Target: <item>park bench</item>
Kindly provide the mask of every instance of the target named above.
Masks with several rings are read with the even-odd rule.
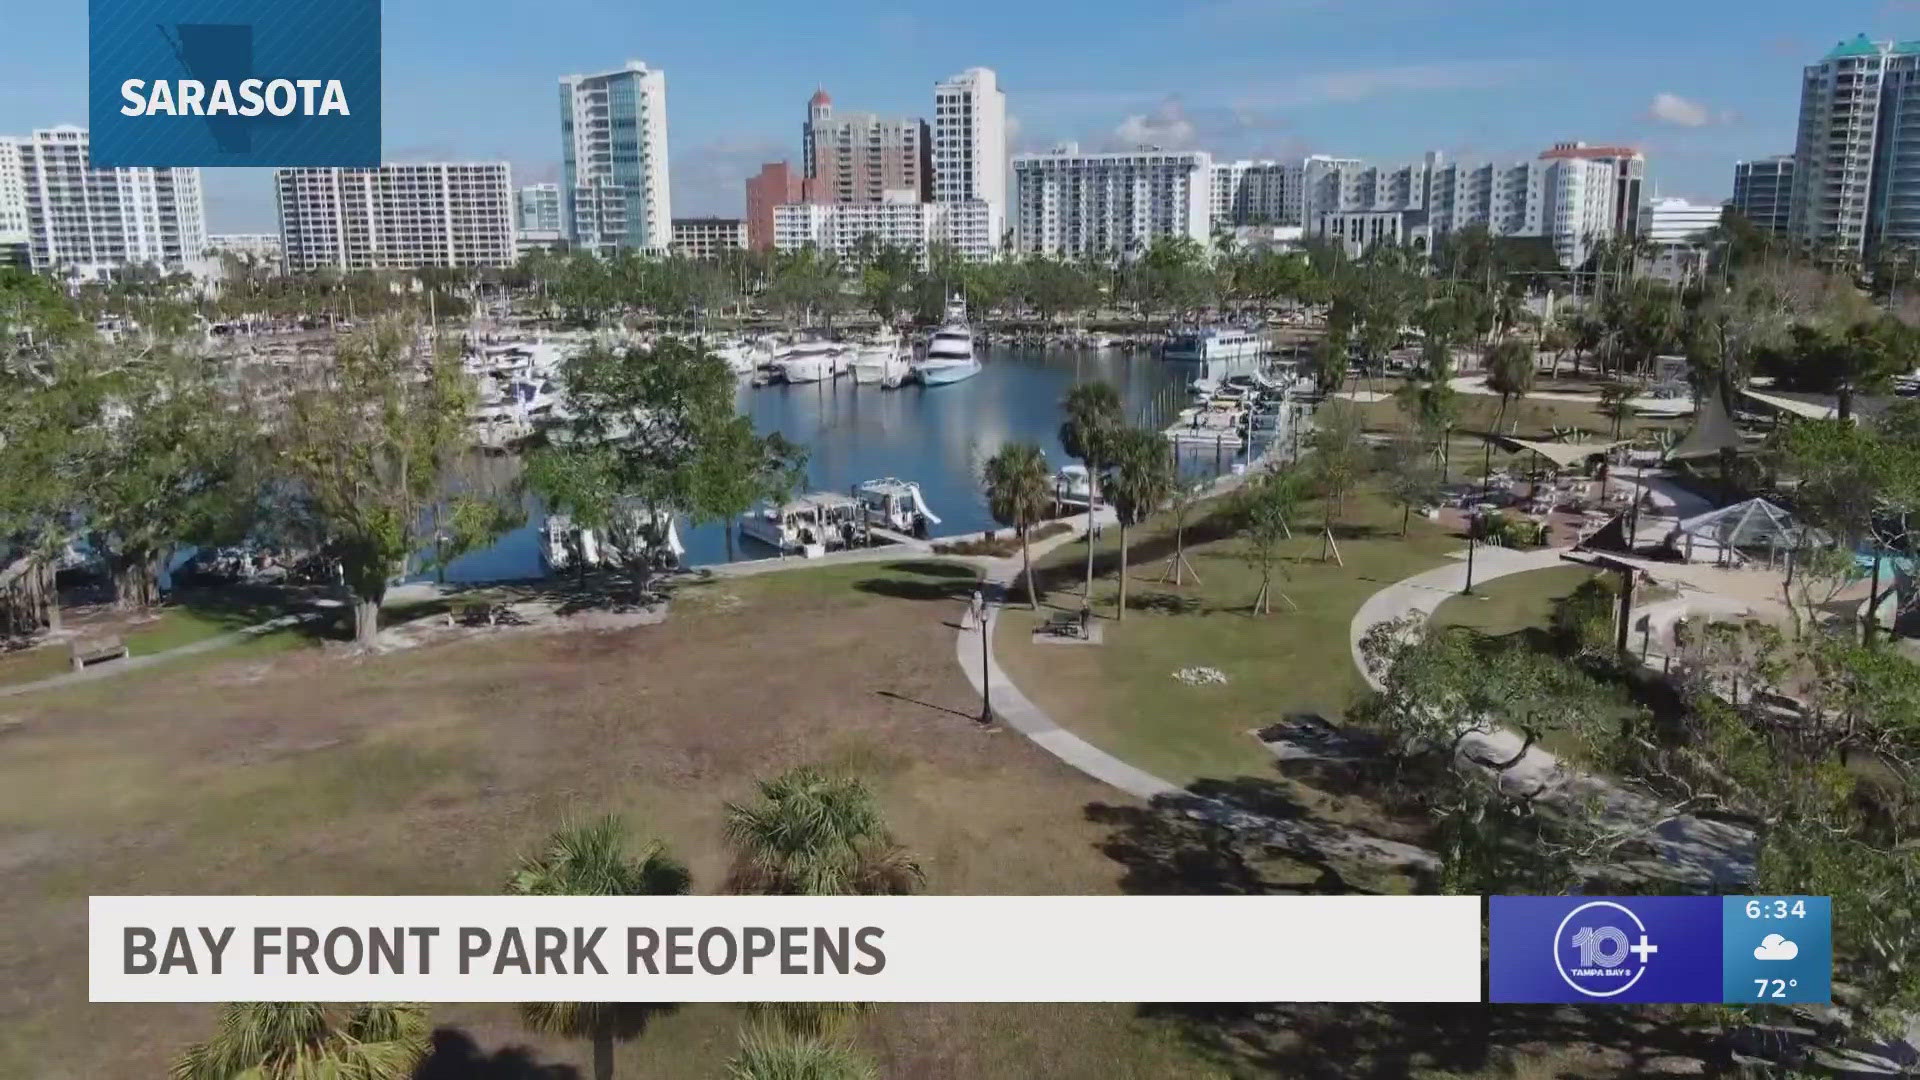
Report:
[[[81,671],[88,663],[124,658],[130,655],[130,649],[119,636],[110,635],[73,640],[70,645],[71,664],[74,671]]]
[[[507,605],[489,601],[459,601],[454,604],[448,613],[448,625],[477,626],[481,625],[492,626],[513,621],[513,612]]]

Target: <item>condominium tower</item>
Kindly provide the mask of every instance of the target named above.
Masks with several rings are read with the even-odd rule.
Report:
[[[541,233],[564,233],[563,201],[560,186],[554,183],[541,183],[519,187],[516,193],[516,225],[520,230]]]
[[[1268,225],[1295,226],[1302,224],[1304,170],[1302,164],[1263,160],[1239,160],[1215,163],[1211,175],[1211,210],[1214,229],[1261,224]]]
[[[1212,240],[1212,158],[1204,151],[1177,152],[1150,148],[1121,153],[1081,154],[1076,143],[1066,143],[1047,153],[1018,155],[1014,159],[1017,217],[1017,246],[1022,252],[1074,258],[1087,257],[1120,258],[1139,254],[1157,239],[1183,237],[1205,246]]]
[[[879,203],[898,196],[890,193],[908,192],[915,201],[928,201],[932,194],[932,168],[930,138],[926,122],[917,118],[887,117],[865,112],[836,113],[831,98],[823,88],[812,95],[803,127],[804,178],[809,186],[809,200],[842,203]]]
[[[1781,234],[1788,230],[1794,184],[1795,160],[1790,154],[1762,159],[1736,163],[1731,207],[1738,213],[1759,228]]]
[[[74,126],[38,130],[18,140],[0,139],[0,177],[0,205],[0,244],[24,231],[31,268],[97,278],[123,266],[148,263],[179,272],[205,255],[206,230],[199,170],[192,168],[136,168],[98,169],[90,167],[88,131]]]
[[[603,256],[621,250],[664,252],[670,240],[671,205],[669,179],[665,75],[636,60],[629,60],[622,69],[598,74],[564,76],[560,81],[560,106],[563,152],[563,222],[576,246]]]
[[[1809,250],[1853,261],[1867,259],[1882,245],[1920,243],[1920,42],[1875,42],[1862,35],[1838,44],[1817,63],[1804,68],[1788,228],[1795,242]]]
[[[300,272],[329,268],[342,271],[436,267],[497,267],[510,265],[516,258],[515,197],[508,163],[502,162],[392,164],[373,169],[302,168],[276,170],[275,187],[286,270]]]
[[[745,222],[740,218],[703,217],[675,219],[672,223],[672,236],[670,248],[673,253],[691,259],[718,259],[728,252],[742,250],[748,246],[747,227]]]
[[[1596,163],[1608,172],[1615,189],[1612,198],[1614,213],[1610,233],[1621,236],[1636,236],[1641,230],[1640,217],[1643,201],[1646,162],[1643,154],[1630,146],[1591,146],[1583,142],[1560,142],[1540,155],[1542,161],[1579,160]]]
[[[996,243],[1004,227],[1007,205],[1006,98],[998,86],[995,71],[977,66],[936,84],[931,157],[933,167],[932,200],[952,204],[976,201],[985,203],[989,235]]]

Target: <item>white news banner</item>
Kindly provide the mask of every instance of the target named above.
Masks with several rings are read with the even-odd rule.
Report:
[[[90,900],[90,1000],[94,1002],[359,1001],[473,1002],[492,1001],[1256,1002],[1265,1001],[1471,1002],[1481,1000],[1481,905],[1478,897],[1214,897],[1210,896],[854,897],[256,897],[102,896]]]

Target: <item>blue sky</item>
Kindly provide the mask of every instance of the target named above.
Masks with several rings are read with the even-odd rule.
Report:
[[[384,22],[384,147],[387,160],[509,159],[518,182],[558,179],[557,77],[641,59],[667,72],[674,214],[741,213],[743,179],[765,160],[796,159],[806,98],[823,84],[842,108],[926,115],[934,81],[974,64],[997,69],[1015,122],[1014,150],[1037,149],[1069,137],[1092,149],[1148,141],[1239,156],[1339,153],[1398,163],[1435,148],[1459,159],[1531,157],[1558,139],[1634,143],[1649,153],[1649,174],[1660,193],[1717,200],[1729,195],[1734,160],[1791,151],[1800,69],[1844,36],[1920,37],[1920,0],[1616,0],[1598,5],[1529,0],[1214,0],[1148,4],[1140,0],[865,4],[842,0],[662,4],[628,0],[386,0]],[[86,119],[86,5],[80,0],[0,0],[0,134]],[[216,169],[207,175],[209,227],[215,231],[267,231],[276,227],[266,172]]]

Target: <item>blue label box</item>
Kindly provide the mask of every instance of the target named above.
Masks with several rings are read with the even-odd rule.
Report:
[[[1730,896],[1722,898],[1723,995],[1726,1003],[1769,1004],[1826,1003],[1831,1000],[1832,945],[1831,898],[1804,896]]]
[[[381,158],[381,79],[380,0],[90,0],[89,53],[90,163],[97,167],[375,167]]]

